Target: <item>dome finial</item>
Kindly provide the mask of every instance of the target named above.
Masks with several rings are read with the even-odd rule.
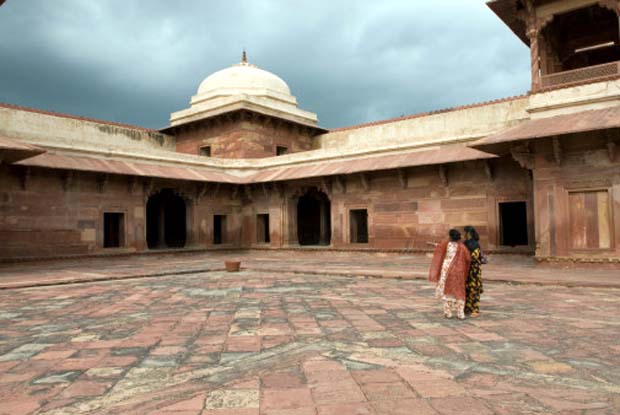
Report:
[[[244,47],[242,54],[242,59],[241,63],[243,64],[247,64],[248,63],[247,58],[247,54],[245,49]]]

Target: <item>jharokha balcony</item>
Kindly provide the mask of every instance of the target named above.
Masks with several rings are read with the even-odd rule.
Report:
[[[616,61],[608,63],[571,70],[559,72],[541,76],[540,89],[554,88],[564,86],[568,86],[586,81],[595,81],[599,79],[602,80],[619,76],[620,78],[620,61]]]

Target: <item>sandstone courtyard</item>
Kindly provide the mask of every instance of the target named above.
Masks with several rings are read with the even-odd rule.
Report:
[[[534,267],[522,256],[489,264],[480,318],[462,321],[445,319],[424,276],[426,256],[272,253],[240,255],[244,266],[239,273],[225,273],[221,268],[229,254],[201,254],[165,255],[1,265],[0,274],[0,414],[174,414],[178,415],[393,414],[612,414],[620,412],[620,304],[616,270],[568,270]],[[561,283],[561,279],[582,281],[577,288]]]
[[[284,1],[85,2],[0,0],[0,132],[0,415],[620,415],[620,0]]]

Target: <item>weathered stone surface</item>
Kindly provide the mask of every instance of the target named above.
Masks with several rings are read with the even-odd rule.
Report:
[[[18,413],[37,410],[42,415],[101,413],[283,414],[287,413],[334,414],[341,410],[351,414],[448,413],[468,412],[510,414],[521,411],[544,413],[596,410],[615,414],[620,408],[616,397],[620,392],[615,316],[620,312],[615,291],[590,288],[497,284],[486,284],[480,318],[461,321],[444,319],[431,287],[425,281],[353,278],[280,272],[248,271],[236,274],[213,272],[121,281],[0,291],[0,308],[15,318],[0,321],[0,396],[11,396],[10,403],[1,408]],[[239,336],[230,330],[236,325],[253,324],[257,331]],[[226,289],[235,295],[195,296],[194,291],[211,292]],[[260,332],[287,327],[287,336],[263,336]],[[68,333],[46,337],[46,343],[37,343],[41,332]],[[245,351],[224,351],[235,343]]]

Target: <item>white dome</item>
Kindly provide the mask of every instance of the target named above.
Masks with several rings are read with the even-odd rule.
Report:
[[[292,95],[289,87],[281,78],[269,72],[248,63],[244,52],[241,63],[214,73],[206,78],[200,85],[196,94],[191,99],[189,108],[171,114],[171,125],[176,126],[211,117],[227,112],[243,109],[308,125],[317,125],[317,118],[316,114],[297,108],[297,99]]]
[[[278,95],[291,96],[291,91],[287,84],[279,77],[274,74],[256,67],[256,66],[243,62],[228,68],[224,69],[214,73],[206,78],[199,86],[198,91],[198,96],[231,95],[237,95],[241,94],[254,95],[263,95],[270,92]]]

